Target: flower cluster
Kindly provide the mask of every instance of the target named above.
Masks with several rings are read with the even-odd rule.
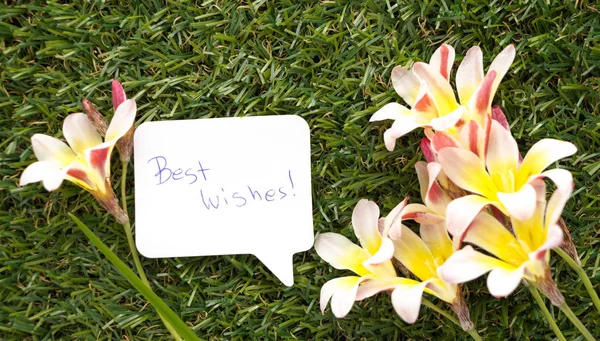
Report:
[[[442,45],[433,55],[429,63],[416,62],[411,69],[399,66],[393,69],[391,77],[394,89],[409,107],[396,103],[386,104],[371,117],[371,121],[394,120],[393,124],[384,134],[385,147],[393,151],[397,139],[416,128],[424,128],[425,136],[421,143],[426,162],[417,162],[416,167],[423,204],[408,204],[406,198],[384,218],[380,218],[377,204],[363,199],[357,203],[352,216],[352,225],[362,248],[337,233],[322,233],[317,237],[315,248],[318,254],[335,268],[351,270],[358,275],[334,279],[324,285],[321,292],[321,310],[325,309],[330,298],[333,314],[341,318],[350,311],[353,303],[383,291],[391,291],[392,305],[401,318],[410,324],[416,320],[424,291],[449,304],[457,314],[465,331],[473,328],[459,285],[488,273],[487,286],[494,297],[505,297],[512,293],[523,279],[540,289],[558,307],[565,301],[552,280],[549,264],[550,249],[560,246],[566,232],[559,223],[563,209],[574,188],[571,173],[563,169],[546,170],[551,164],[576,152],[576,147],[570,143],[552,139],[544,139],[534,144],[526,155],[522,157],[502,110],[492,106],[494,94],[515,57],[515,48],[511,45],[502,50],[484,74],[482,53],[479,47],[469,48],[456,73],[457,98],[449,81],[455,53],[450,45]],[[402,223],[410,219],[420,225],[419,235]],[[554,183],[555,189],[548,200],[545,178]],[[393,263],[405,272],[404,278],[397,276]]]

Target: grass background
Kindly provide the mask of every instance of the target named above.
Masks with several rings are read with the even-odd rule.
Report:
[[[157,340],[170,338],[154,311],[65,215],[73,211],[133,267],[122,228],[95,203],[92,197],[69,182],[50,194],[39,185],[17,187],[19,175],[34,159],[29,138],[36,132],[61,137],[62,121],[68,114],[81,111],[81,98],[90,98],[104,113],[111,114],[110,81],[118,77],[139,106],[138,124],[146,121],[252,115],[298,114],[308,121],[312,131],[312,148],[315,232],[336,231],[351,237],[350,217],[353,206],[361,197],[377,200],[385,214],[406,195],[418,197],[414,163],[419,160],[419,132],[402,139],[392,154],[384,149],[382,135],[386,125],[370,125],[367,118],[386,102],[401,101],[390,86],[389,78],[392,67],[428,59],[441,42],[455,46],[458,61],[472,44],[482,46],[486,66],[510,42],[517,46],[517,57],[493,101],[503,107],[523,152],[542,137],[554,137],[576,143],[579,153],[560,164],[574,173],[577,188],[564,213],[587,270],[596,286],[600,283],[599,216],[600,137],[598,112],[600,76],[600,6],[593,1],[435,1],[302,1],[153,1],[140,2],[78,1],[73,3],[4,1],[0,6],[0,299],[0,340]],[[454,340],[468,337],[459,329],[425,307],[415,325],[407,325],[395,315],[388,297],[381,295],[355,306],[345,319],[335,319],[329,310],[323,316],[318,309],[319,288],[328,280],[348,273],[330,268],[312,250],[295,256],[295,285],[287,289],[252,256],[235,256],[142,260],[156,292],[203,338],[213,340],[287,339],[390,340]],[[479,332],[487,340],[550,340],[555,337],[524,287],[508,298],[496,300],[486,292],[484,279],[468,285],[467,301]],[[579,280],[557,256],[552,259],[554,274],[570,306],[594,335],[600,336],[599,317]],[[577,331],[557,309],[553,311],[568,340],[577,339]],[[133,204],[133,172],[128,175],[128,202]],[[121,178],[118,162],[113,162],[114,184]]]

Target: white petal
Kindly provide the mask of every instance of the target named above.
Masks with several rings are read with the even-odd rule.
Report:
[[[33,163],[26,168],[21,176],[19,185],[24,186],[30,183],[42,181],[44,186],[48,191],[52,191],[58,188],[61,184],[64,178],[65,172],[61,170],[58,164],[48,161],[39,161]]]
[[[497,298],[504,297],[509,295],[517,288],[523,277],[524,270],[524,266],[521,266],[515,269],[507,269],[499,268],[492,270],[488,276],[487,283],[488,289],[493,296]]]
[[[388,235],[392,229],[396,226],[400,226],[402,219],[402,212],[408,201],[408,198],[406,198],[401,202],[395,206],[385,218],[384,223],[384,235]]]
[[[438,162],[442,165],[442,169],[447,176],[459,187],[468,191],[486,196],[490,196],[495,190],[495,186],[482,161],[479,157],[470,151],[457,148],[448,147],[441,149],[438,153]]]
[[[529,177],[540,173],[551,164],[562,158],[572,155],[577,151],[577,148],[571,143],[553,139],[542,139],[533,145],[526,155],[521,164],[518,171],[517,182],[519,184],[526,182]]]
[[[387,237],[383,237],[381,241],[380,247],[374,255],[362,264],[366,266],[380,264],[391,259],[394,254],[394,245],[392,241]]]
[[[392,120],[402,119],[407,116],[413,116],[412,112],[407,108],[397,103],[393,102],[392,103],[388,103],[374,113],[370,118],[370,122],[374,122],[379,121],[391,119]]]
[[[468,50],[465,57],[458,68],[456,76],[456,84],[460,100],[463,105],[466,105],[475,91],[484,79],[483,64],[483,59],[481,50],[477,45]]]
[[[535,189],[529,184],[525,184],[518,192],[512,193],[506,193],[498,192],[497,195],[499,200],[506,209],[512,218],[520,220],[527,220],[533,215],[537,202]]]
[[[492,119],[488,148],[486,156],[487,169],[490,174],[506,174],[511,171],[516,174],[519,158],[519,152],[517,143],[509,131],[505,129],[496,121]]]
[[[555,224],[551,224],[547,229],[544,243],[535,251],[530,254],[529,258],[533,260],[538,260],[542,259],[547,251],[553,248],[560,246],[563,240],[564,236],[561,228]]]
[[[135,100],[129,98],[119,105],[113,117],[107,130],[105,140],[106,142],[113,141],[116,143],[116,141],[126,134],[128,130],[132,127],[135,120],[136,113],[136,109],[137,109]]]
[[[563,210],[567,202],[571,195],[572,191],[569,187],[563,189],[559,187],[555,191],[550,198],[546,207],[545,223],[546,227],[552,224],[556,224],[560,218]]]
[[[392,71],[391,77],[393,86],[395,90],[404,100],[408,105],[412,107],[415,103],[418,97],[421,84],[420,80],[415,76],[413,72],[402,66],[396,66]]]
[[[483,208],[492,202],[486,198],[476,195],[468,195],[454,200],[448,204],[446,211],[446,218],[448,231],[454,236],[462,240],[462,236],[467,228]]]
[[[83,155],[84,150],[98,145],[102,143],[102,139],[101,137],[86,115],[82,113],[77,113],[67,116],[63,125],[63,133],[70,146],[76,154]]]
[[[331,299],[331,307],[334,315],[339,318],[346,316],[351,309],[356,299],[356,292],[361,279],[361,277],[351,276],[333,279],[325,283],[321,289],[320,298],[320,305],[321,311],[323,314],[330,299]]]
[[[72,150],[63,142],[53,137],[42,134],[36,134],[31,137],[33,151],[39,161],[48,161],[56,163],[63,167],[67,165],[76,158]]]
[[[416,284],[398,285],[392,293],[392,302],[395,312],[407,323],[412,324],[417,320],[421,304],[423,292],[428,283],[429,282],[421,282],[423,283]]]
[[[379,250],[381,243],[381,236],[378,231],[378,223],[380,212],[376,203],[365,199],[361,199],[354,208],[352,216],[352,224],[355,234],[358,238],[362,247],[374,255]]]
[[[462,249],[455,252],[442,266],[438,268],[438,273],[445,282],[457,284],[467,282],[479,277],[487,272],[497,268],[514,269],[514,267],[495,258],[486,255],[473,249],[469,244]]]
[[[384,140],[386,148],[390,151],[393,151],[395,146],[396,140],[401,137],[415,129],[419,127],[424,127],[427,123],[423,118],[413,115],[407,115],[400,118],[396,119],[392,125],[384,134]]]
[[[374,278],[364,282],[358,289],[356,301],[359,301],[371,297],[380,292],[396,288],[399,285],[405,285],[410,284],[415,285],[421,283],[414,280],[400,277],[389,277],[385,278]]]
[[[430,122],[430,126],[437,131],[445,131],[450,129],[454,127],[460,121],[463,116],[465,112],[465,107],[461,106],[455,110],[444,116],[437,118],[433,118]]]
[[[315,239],[314,247],[318,255],[324,260],[335,268],[351,270],[361,276],[371,273],[361,264],[366,260],[372,256],[366,251],[353,243],[344,236],[334,233],[322,233]]]

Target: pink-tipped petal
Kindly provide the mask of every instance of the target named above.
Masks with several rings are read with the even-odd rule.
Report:
[[[510,132],[510,128],[507,119],[500,106],[497,105],[492,107],[492,119],[498,122],[504,128]]]
[[[106,142],[116,143],[122,136],[126,134],[133,125],[135,120],[136,112],[137,108],[136,103],[133,99],[128,99],[130,100],[126,100],[118,106],[106,132],[105,139]]]
[[[463,105],[467,104],[483,80],[484,79],[483,64],[483,57],[480,47],[474,46],[468,50],[465,57],[458,68],[456,76],[456,84],[460,101]]]
[[[430,60],[429,64],[434,70],[438,70],[441,76],[448,80],[449,80],[450,75],[452,67],[455,57],[455,52],[452,46],[445,44],[443,44],[435,51]]]
[[[358,238],[361,246],[373,255],[380,249],[381,242],[382,238],[378,231],[378,223],[380,211],[376,203],[365,199],[361,199],[354,208],[352,216],[352,224],[355,234]]]
[[[454,200],[448,204],[446,211],[446,218],[448,231],[455,237],[460,239],[462,241],[464,233],[475,218],[484,207],[492,203],[489,199],[476,195],[468,195]]]
[[[426,137],[421,140],[421,149],[425,158],[426,162],[433,162],[435,161],[435,157],[432,148],[431,144],[431,140]]]
[[[442,75],[429,65],[424,63],[416,62],[413,68],[413,72],[425,82],[429,93],[436,106],[439,116],[443,116],[450,113],[458,108],[459,106],[457,102],[452,88],[449,82]]]
[[[514,45],[511,44],[504,49],[500,54],[498,54],[490,66],[488,74],[493,71],[497,74],[496,75],[491,91],[492,97],[494,96],[501,81],[507,72],[511,65],[514,60],[516,51]]]
[[[488,272],[496,268],[513,269],[515,268],[506,263],[477,251],[475,251],[469,244],[462,249],[457,251],[439,268],[438,272],[445,282],[457,284],[467,282],[479,277]]]
[[[469,151],[457,148],[446,147],[438,151],[438,162],[442,165],[442,169],[447,176],[458,186],[463,189],[468,191],[486,196],[492,196],[495,191],[495,186],[482,161],[478,156]]]
[[[42,134],[34,134],[31,139],[33,151],[39,161],[47,161],[59,164],[62,168],[67,165],[77,158],[69,146],[63,142],[53,137]]]
[[[397,94],[401,96],[408,105],[412,107],[416,103],[421,85],[421,81],[413,74],[413,72],[402,66],[397,66],[392,70],[391,77],[393,86]]]
[[[491,105],[493,98],[494,94],[492,91],[493,84],[495,79],[497,75],[495,71],[490,71],[485,77],[483,81],[480,85],[473,96],[472,96],[468,105],[471,110],[471,113],[474,119],[475,119],[481,124],[485,123],[489,113],[491,116]]]
[[[94,126],[86,115],[82,113],[77,113],[67,116],[63,125],[63,133],[69,145],[76,154],[82,156],[85,150],[96,146],[102,143],[102,139]]]
[[[453,137],[448,134],[444,132],[436,132],[433,136],[431,143],[431,146],[433,150],[436,154],[444,148],[451,147],[458,147],[458,141],[456,141]]]
[[[492,121],[487,153],[486,157],[487,169],[490,174],[507,174],[511,171],[514,175],[517,170],[519,158],[519,152],[517,143],[509,131],[503,128],[499,122]]]
[[[395,312],[407,323],[412,324],[417,320],[421,304],[423,292],[428,284],[428,282],[423,282],[418,284],[414,284],[398,285],[392,293],[392,302]]]
[[[116,80],[112,80],[112,95],[113,109],[116,110],[119,106],[121,104],[126,100],[127,100],[127,97],[123,88],[120,82]]]
[[[535,210],[536,202],[536,191],[531,185],[526,184],[520,188],[518,192],[510,193],[506,193],[498,192],[497,195],[499,200],[506,209],[511,217],[520,220],[525,220],[530,218]]]
[[[507,269],[499,268],[492,270],[488,276],[487,283],[488,289],[493,296],[497,298],[504,297],[509,295],[517,288],[521,281],[523,277],[524,271],[524,266],[521,266],[515,269]]]
[[[110,177],[110,158],[112,150],[114,146],[110,142],[106,142],[85,150],[84,155],[86,161],[90,168],[97,172],[98,181],[101,182]]]
[[[314,245],[315,250],[321,258],[335,268],[341,270],[350,270],[361,276],[371,273],[361,264],[372,256],[366,251],[353,243],[345,237],[339,234],[329,232],[320,234],[316,239]]]
[[[475,121],[471,120],[461,128],[459,138],[460,143],[463,147],[467,147],[472,153],[476,155],[482,159],[485,159],[484,151],[485,139],[486,137],[483,130],[479,124]]]

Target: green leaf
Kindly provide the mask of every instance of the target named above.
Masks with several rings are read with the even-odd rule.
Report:
[[[118,256],[114,253],[82,222],[76,217],[69,213],[69,217],[73,220],[94,245],[98,248],[121,273],[152,305],[174,328],[186,340],[200,340],[188,326],[165,304],[163,300],[154,293],[151,288],[146,285],[125,263],[120,260]]]

